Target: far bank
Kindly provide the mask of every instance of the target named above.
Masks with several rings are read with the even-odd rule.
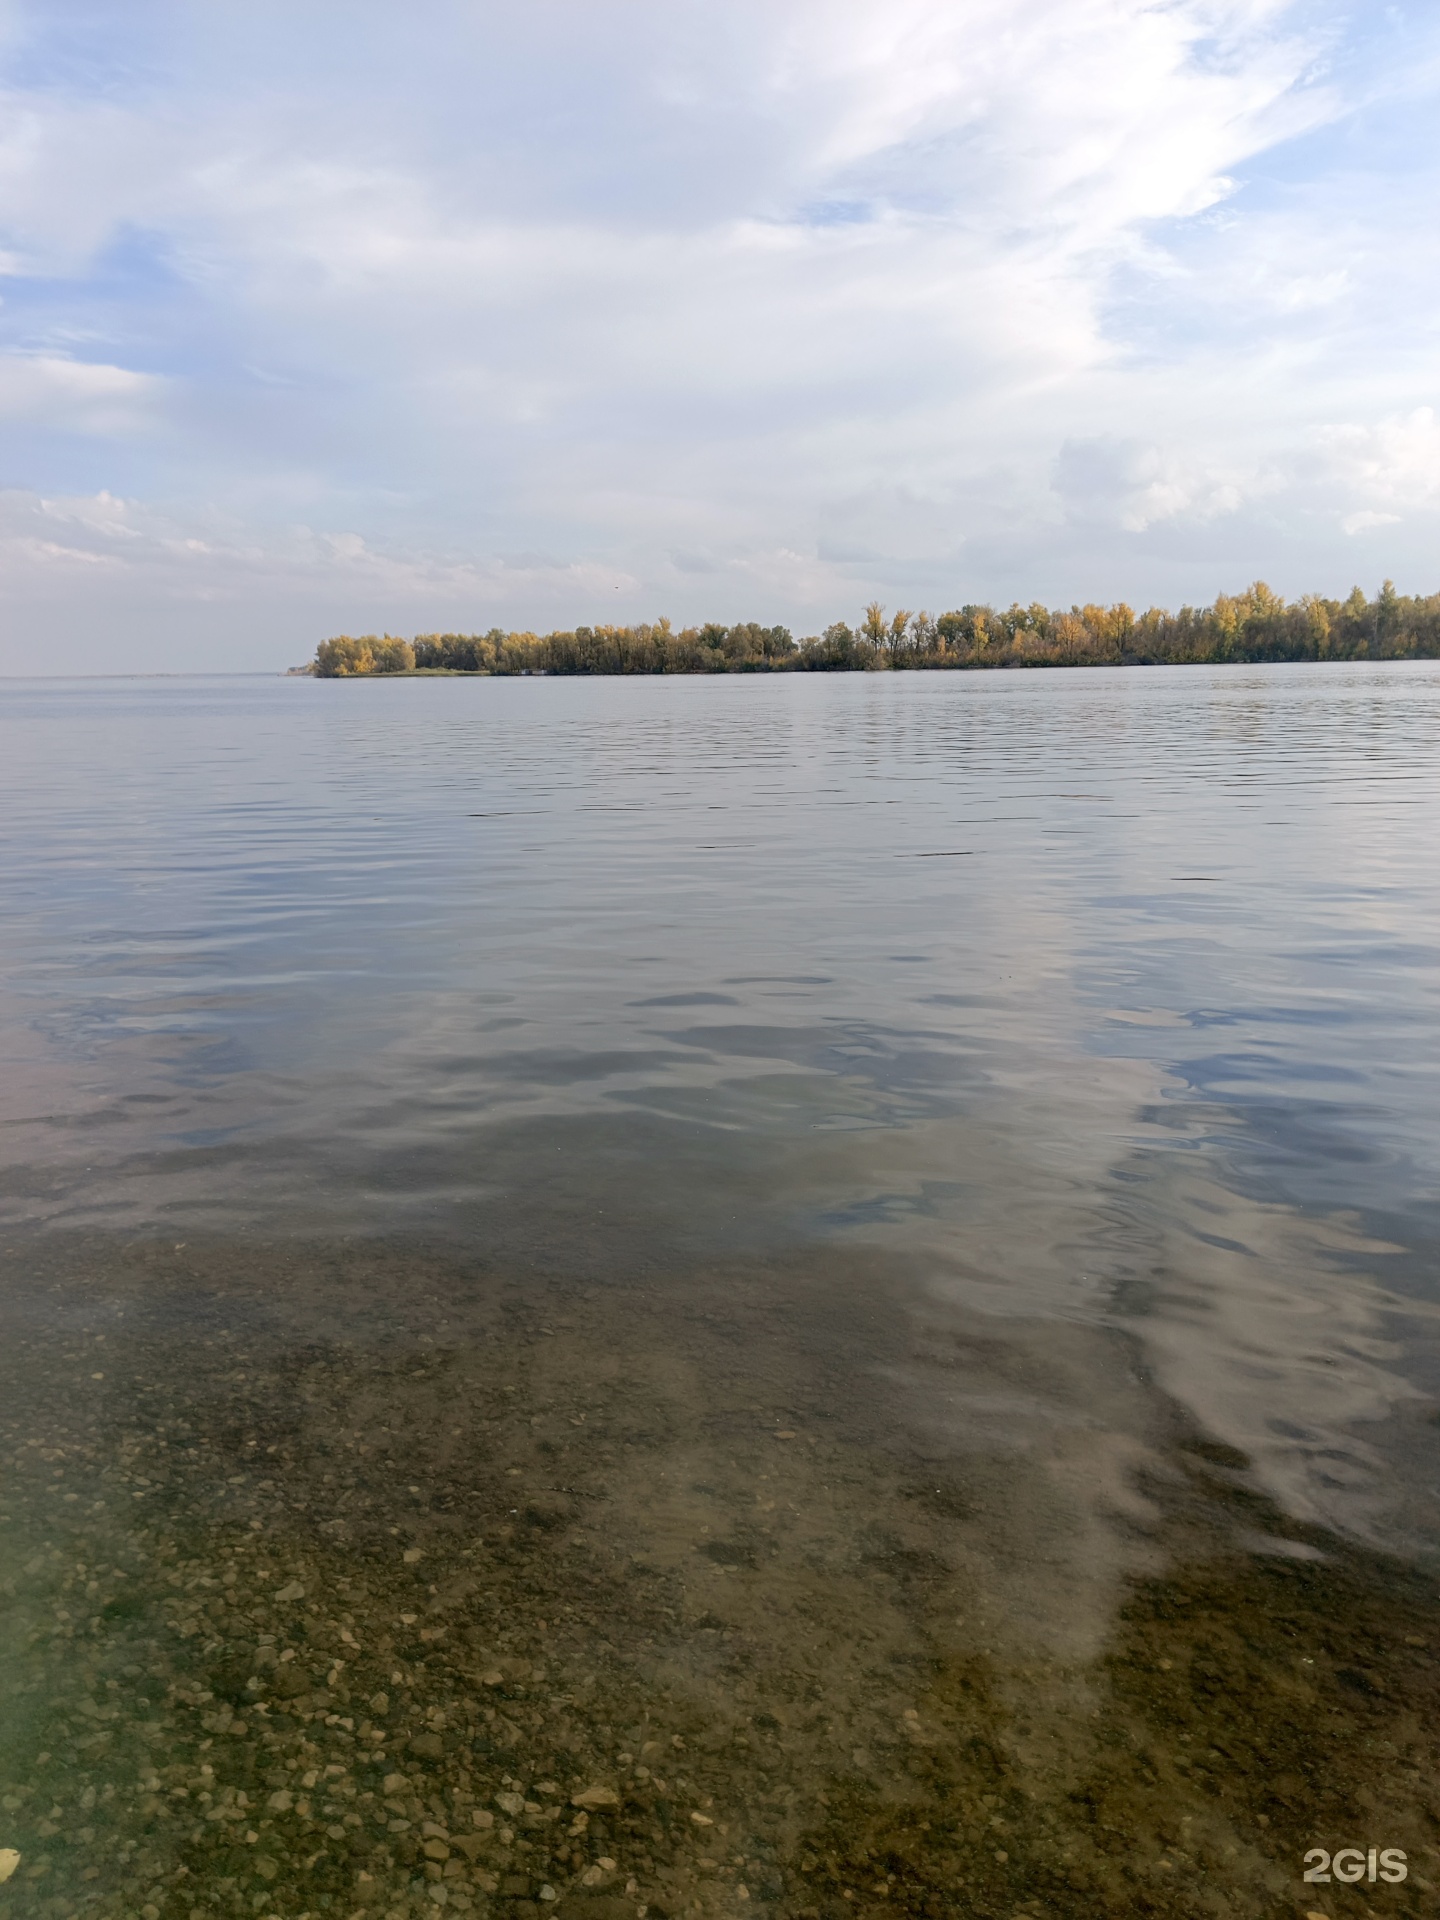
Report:
[[[1388,580],[1371,600],[1357,586],[1344,601],[1308,594],[1290,603],[1260,582],[1205,607],[1135,612],[1126,602],[1053,610],[1037,602],[1003,609],[973,603],[937,616],[871,603],[855,628],[839,621],[798,642],[783,625],[709,623],[676,629],[668,619],[628,626],[583,626],[542,634],[493,628],[483,634],[423,634],[409,640],[390,635],[338,636],[320,642],[312,662],[295,671],[316,677],[395,676],[639,675],[857,671],[913,671],[1440,658],[1440,595],[1402,596]]]

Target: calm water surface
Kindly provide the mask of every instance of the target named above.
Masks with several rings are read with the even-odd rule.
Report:
[[[0,697],[3,1207],[0,1840],[22,1854],[0,1897],[18,1915],[663,1915],[1433,1912],[1440,1791],[1436,1775],[1440,1165],[1440,668],[1430,664],[708,681],[11,682]],[[1405,1881],[1302,1882],[1309,1847],[1405,1850]]]

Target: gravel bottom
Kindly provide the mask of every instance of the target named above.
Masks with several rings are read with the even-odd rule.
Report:
[[[1104,1580],[1089,1570],[1071,1482],[1034,1462],[924,1445],[872,1385],[902,1322],[842,1275],[716,1274],[669,1290],[505,1280],[414,1247],[247,1247],[55,1242],[11,1253],[0,1323],[0,1914],[93,1920],[472,1915],[608,1920],[718,1916],[1004,1916],[1433,1914],[1440,1877],[1440,1605],[1432,1576],[1284,1522],[1247,1486],[1243,1464],[1157,1412]],[[1405,1883],[1305,1886],[1300,1857],[1309,1846],[1405,1849]],[[1062,1623],[1104,1590],[1103,1631],[1067,1642]],[[1021,1346],[967,1365],[1038,1371]]]

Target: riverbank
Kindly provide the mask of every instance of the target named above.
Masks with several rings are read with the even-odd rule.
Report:
[[[974,604],[937,616],[870,605],[854,629],[842,621],[797,642],[785,626],[711,623],[675,630],[667,619],[631,626],[586,626],[543,634],[496,629],[480,634],[338,636],[320,643],[307,671],[321,678],[448,673],[470,675],[618,675],[935,670],[1419,658],[1440,657],[1440,595],[1401,597],[1388,580],[1372,601],[1357,587],[1344,602],[1310,594],[1290,604],[1261,582],[1203,608],[1136,612],[1125,603],[1048,609],[1038,602],[1002,610]]]

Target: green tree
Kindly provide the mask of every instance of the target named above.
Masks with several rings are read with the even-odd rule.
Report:
[[[1309,594],[1291,604],[1259,579],[1236,595],[1219,595],[1209,607],[1182,606],[1176,614],[1154,606],[1138,617],[1127,603],[1073,605],[1065,612],[1016,601],[1002,612],[974,602],[935,617],[901,609],[888,619],[880,602],[870,602],[856,630],[839,620],[798,645],[786,627],[712,622],[675,632],[666,618],[630,626],[586,626],[544,634],[493,628],[483,635],[427,634],[410,641],[392,635],[334,636],[319,643],[311,670],[320,679],[440,670],[471,674],[652,674],[1030,667],[1375,657],[1440,657],[1440,594],[1407,598],[1387,579],[1372,602],[1357,586],[1343,602]]]

